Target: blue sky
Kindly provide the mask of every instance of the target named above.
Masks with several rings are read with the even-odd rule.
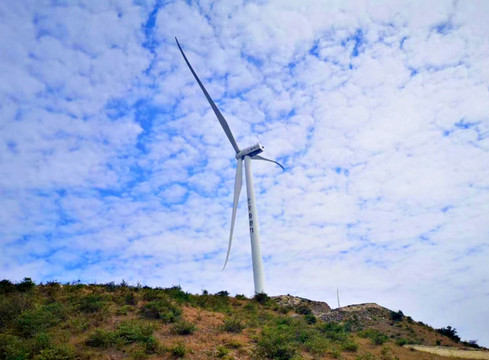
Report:
[[[3,278],[94,282],[125,281],[156,286],[180,285],[190,292],[226,290],[251,295],[253,290],[250,248],[244,200],[239,204],[233,249],[227,269],[222,273],[231,214],[235,165],[232,148],[173,42],[177,35],[189,59],[229,123],[241,148],[262,141],[266,156],[284,163],[286,172],[266,162],[254,162],[255,180],[267,293],[274,295],[288,293],[336,304],[336,288],[340,289],[342,305],[374,301],[437,327],[453,325],[464,339],[475,339],[489,347],[489,244],[489,22],[489,4],[485,1],[376,2],[281,1],[173,1],[5,1],[0,3],[0,166],[0,271]]]

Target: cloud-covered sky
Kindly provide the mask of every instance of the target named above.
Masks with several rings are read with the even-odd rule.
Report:
[[[183,60],[173,38],[177,36],[188,57],[228,121],[240,147],[246,147],[260,140],[266,148],[264,156],[283,162],[286,172],[266,162],[253,162],[267,294],[288,293],[324,301],[335,307],[338,287],[342,305],[373,301],[437,327],[455,326],[462,337],[489,346],[489,21],[488,1],[265,1],[113,1],[1,1],[0,9],[0,277],[16,280],[31,276],[35,281],[129,282],[164,287],[179,284],[189,292],[225,290],[252,295],[251,253],[244,196],[239,206],[230,263],[222,273],[230,222],[235,168],[234,151]]]

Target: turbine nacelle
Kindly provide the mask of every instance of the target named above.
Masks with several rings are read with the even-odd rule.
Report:
[[[253,157],[264,151],[264,146],[259,143],[255,144],[256,145],[251,146],[239,151],[236,155],[236,159],[244,159],[245,156]]]

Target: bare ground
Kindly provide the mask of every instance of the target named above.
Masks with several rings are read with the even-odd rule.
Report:
[[[405,347],[442,356],[451,357],[461,358],[466,359],[489,359],[489,351],[477,350],[467,350],[449,347],[434,346],[418,345],[405,345]]]

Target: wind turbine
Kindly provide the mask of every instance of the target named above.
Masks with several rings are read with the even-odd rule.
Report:
[[[251,160],[260,160],[272,162],[284,169],[278,162],[257,155],[263,152],[264,148],[259,142],[256,144],[241,150],[238,146],[227,122],[215,104],[189,62],[176,37],[175,38],[176,42],[181,53],[185,61],[213,110],[224,131],[236,153],[235,157],[237,161],[235,182],[233,206],[228,248],[225,263],[223,269],[224,270],[227,264],[229,258],[232,242],[237,207],[242,186],[242,165],[244,160],[245,165],[245,169],[247,196],[247,202],[249,217],[249,224],[251,244],[255,294],[264,293],[264,276],[261,252],[260,248],[259,227],[254,195],[253,180],[251,166]]]

